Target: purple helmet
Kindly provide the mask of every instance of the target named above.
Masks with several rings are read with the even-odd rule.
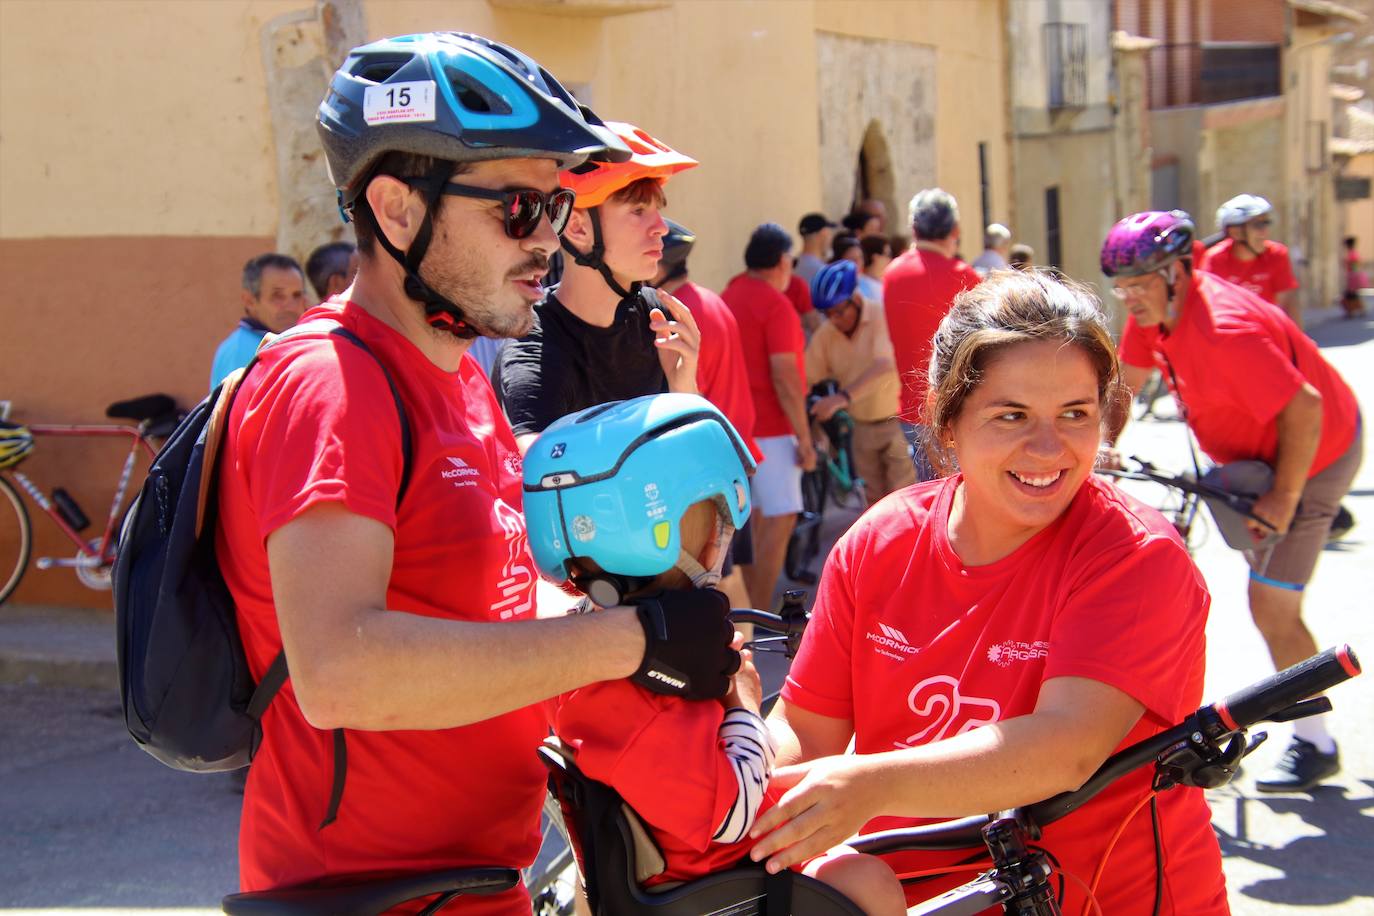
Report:
[[[1110,231],[1102,247],[1100,261],[1102,272],[1109,277],[1123,276],[1128,277],[1138,276],[1156,271],[1180,257],[1190,257],[1195,228],[1190,216],[1182,210],[1167,211],[1145,211],[1120,220]]]

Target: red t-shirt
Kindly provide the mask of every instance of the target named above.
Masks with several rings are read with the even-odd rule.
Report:
[[[791,277],[784,293],[799,317],[814,310],[809,285],[800,275],[794,272]]]
[[[738,782],[717,734],[726,710],[717,701],[691,701],[654,694],[625,680],[596,683],[561,696],[551,703],[554,733],[575,750],[577,765],[585,775],[614,788],[645,823],[664,856],[667,870],[645,883],[652,885],[670,881],[686,881],[731,867],[744,858],[755,841],[749,838],[734,844],[711,843],[711,838],[738,797]],[[766,810],[776,798],[770,793],[759,810]]]
[[[887,323],[896,358],[896,367],[902,382],[900,410],[902,419],[913,424],[922,422],[927,387],[926,383],[933,336],[958,293],[977,284],[980,278],[972,267],[960,260],[945,257],[939,253],[913,248],[892,261],[883,277],[883,300]]]
[[[1201,268],[1256,294],[1268,302],[1276,304],[1278,294],[1298,287],[1291,265],[1288,249],[1282,244],[1267,240],[1259,257],[1246,261],[1241,260],[1234,255],[1235,240],[1228,238],[1209,249],[1202,261]]]
[[[333,317],[365,341],[391,372],[404,403],[413,439],[411,485],[398,510],[395,503],[403,466],[396,407],[377,362],[341,338],[290,340],[266,351],[236,397],[221,462],[216,549],[233,598],[251,671],[260,678],[281,647],[265,547],[268,535],[316,505],[335,502],[394,530],[395,547],[386,607],[422,616],[490,622],[534,618],[535,567],[529,555],[521,509],[521,463],[513,435],[477,362],[465,356],[457,372],[443,372],[406,339],[352,303],[329,302],[309,311],[301,321]],[[347,731],[346,785],[335,822],[320,829],[331,793],[334,758],[332,733],[315,729],[302,716],[289,679],[263,718],[263,740],[248,776],[240,832],[240,873],[243,890],[264,890],[355,874],[415,872],[470,865],[525,866],[535,858],[545,775],[534,751],[547,730],[543,708],[532,706],[471,726],[433,731]],[[452,904],[463,914],[529,913],[528,897],[521,888],[492,898],[471,897]]]
[[[789,300],[779,291],[761,280],[742,274],[735,277],[722,293],[722,298],[733,314],[738,325],[750,389],[756,414],[753,435],[759,438],[792,435],[796,432],[783,411],[772,378],[770,356],[777,354],[791,354],[795,360],[799,389],[805,391],[803,354],[805,343],[799,322]]]
[[[756,463],[763,457],[754,440],[755,413],[738,325],[733,314],[719,295],[688,280],[673,293],[689,309],[702,332],[695,380],[702,395],[724,413],[744,440]]]
[[[1256,458],[1273,464],[1278,443],[1277,416],[1306,380],[1322,395],[1323,418],[1320,442],[1308,476],[1315,476],[1343,454],[1354,440],[1359,408],[1350,387],[1322,356],[1316,344],[1295,325],[1283,310],[1220,278],[1204,273],[1195,275],[1187,299],[1172,332],[1165,334],[1161,326],[1141,327],[1131,318],[1125,325],[1119,349],[1123,362],[1140,367],[1157,365],[1172,388],[1176,378],[1175,396],[1185,406],[1187,421],[1205,452],[1217,463]]]
[[[1208,592],[1171,524],[1098,478],[1089,478],[1061,517],[1002,561],[966,568],[952,549],[947,530],[951,504],[962,475],[901,489],[871,508],[838,542],[826,562],[811,623],[783,690],[785,700],[812,712],[854,723],[856,753],[876,753],[928,743],[1032,712],[1043,683],[1059,676],[1090,678],[1122,690],[1144,705],[1145,712],[1117,749],[1161,731],[1198,707],[1202,689]],[[1201,916],[1227,913],[1221,858],[1202,791],[1176,788],[1158,796],[1166,865],[1162,913]],[[1106,841],[1150,787],[1152,773],[1147,767],[1117,782],[1078,811],[1046,828],[1042,842],[1067,871],[1091,882]],[[1128,824],[1109,862],[1097,895],[1104,914],[1149,914],[1154,898],[1155,858],[1149,811],[1142,811]],[[970,854],[966,851],[906,853],[885,857],[899,872],[950,864]],[[909,901],[928,898],[969,878],[966,873],[944,883],[920,884]],[[1085,897],[1071,880],[1065,888],[1065,913],[1080,913]],[[865,826],[864,833],[923,822],[882,816]]]

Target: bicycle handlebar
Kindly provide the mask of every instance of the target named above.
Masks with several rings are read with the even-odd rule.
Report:
[[[1246,728],[1361,673],[1359,661],[1349,644],[1337,648],[1333,647],[1260,681],[1243,688],[1212,705],[1218,718],[1228,730],[1233,731]]]
[[[1161,472],[1149,462],[1131,455],[1130,459],[1140,465],[1140,470],[1105,468],[1096,469],[1095,473],[1119,478],[1154,482],[1192,495],[1219,500],[1244,517],[1260,523],[1270,530],[1274,530],[1273,524],[1252,512],[1253,499],[1208,485],[1185,475],[1174,475]]]
[[[748,623],[780,634],[795,635],[804,632],[808,622],[808,616],[804,614],[796,615],[779,615],[754,609],[740,608],[732,608],[728,616],[730,621],[736,623]]]
[[[1181,743],[1206,739],[1217,743],[1255,724],[1287,711],[1293,706],[1361,673],[1362,668],[1351,647],[1334,647],[1238,691],[1213,704],[1204,705],[1175,726],[1113,754],[1080,788],[998,815],[980,815],[908,828],[897,828],[850,839],[846,844],[863,853],[878,854],[907,850],[949,850],[982,847],[982,827],[1000,816],[1019,816],[1034,833],[1087,803],[1115,780],[1161,756]]]

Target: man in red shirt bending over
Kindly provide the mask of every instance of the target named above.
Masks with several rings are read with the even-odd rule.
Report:
[[[1299,285],[1293,273],[1288,248],[1268,238],[1272,219],[1272,206],[1265,198],[1243,193],[1224,203],[1217,211],[1218,228],[1227,236],[1208,250],[1197,267],[1242,287],[1284,310],[1300,328],[1302,319],[1297,290]]]
[[[926,456],[922,416],[926,394],[926,378],[932,339],[957,294],[976,285],[980,278],[973,268],[956,257],[960,233],[958,209],[954,197],[940,188],[921,190],[910,202],[909,213],[915,241],[910,249],[891,262],[883,277],[883,297],[884,309],[901,382],[900,420],[912,449],[918,482],[938,476]]]
[[[1193,225],[1185,212],[1142,212],[1116,223],[1102,249],[1100,265],[1130,312],[1120,344],[1124,381],[1134,392],[1156,365],[1162,371],[1202,449],[1218,464],[1255,458],[1273,468],[1273,487],[1256,500],[1251,511],[1282,537],[1276,544],[1243,552],[1251,568],[1248,595],[1252,616],[1279,671],[1313,655],[1318,649],[1302,618],[1302,599],[1340,502],[1350,489],[1362,457],[1359,410],[1351,389],[1321,355],[1316,345],[1279,309],[1246,290],[1191,267]],[[1278,766],[1256,782],[1260,792],[1304,791],[1339,771],[1339,758],[1324,715],[1297,720],[1294,739]],[[1269,531],[1253,520],[1248,523],[1258,542]]]
[[[484,374],[466,351],[476,335],[510,339],[528,332],[547,266],[572,209],[574,193],[559,186],[559,172],[593,156],[628,158],[629,150],[535,62],[516,50],[470,34],[432,33],[376,42],[351,51],[320,108],[317,121],[333,182],[356,227],[361,264],[350,288],[302,317],[300,332],[265,349],[235,398],[222,454],[216,545],[254,677],[284,657],[290,676],[262,717],[262,741],[247,780],[240,835],[240,875],[244,891],[308,887],[468,866],[524,867],[536,855],[545,776],[533,752],[548,729],[539,702],[585,684],[628,677],[660,691],[674,681],[693,694],[723,695],[738,660],[727,646],[733,630],[707,606],[617,608],[597,616],[535,620],[535,573],[522,516],[521,456]],[[519,886],[501,894],[458,898],[457,913],[529,914],[528,895]],[[503,101],[478,112],[459,101],[478,97]]]
[[[744,254],[746,272],[734,278],[721,295],[738,322],[755,414],[754,438],[764,457],[750,483],[753,494],[754,564],[745,570],[745,582],[755,608],[771,607],[773,591],[784,563],[787,544],[802,506],[801,474],[816,467],[816,456],[805,406],[804,337],[792,305],[784,294],[791,277],[791,236],[777,223],[764,223],[753,232]]]

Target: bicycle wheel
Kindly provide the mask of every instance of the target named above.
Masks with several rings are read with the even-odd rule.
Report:
[[[541,820],[541,847],[534,863],[523,871],[522,876],[531,898],[533,916],[569,916],[575,912],[575,899],[579,891],[577,866],[559,804],[551,795],[546,795]]]
[[[32,548],[32,532],[30,518],[19,494],[7,479],[0,478],[0,606],[5,603],[17,587],[28,565]]]

